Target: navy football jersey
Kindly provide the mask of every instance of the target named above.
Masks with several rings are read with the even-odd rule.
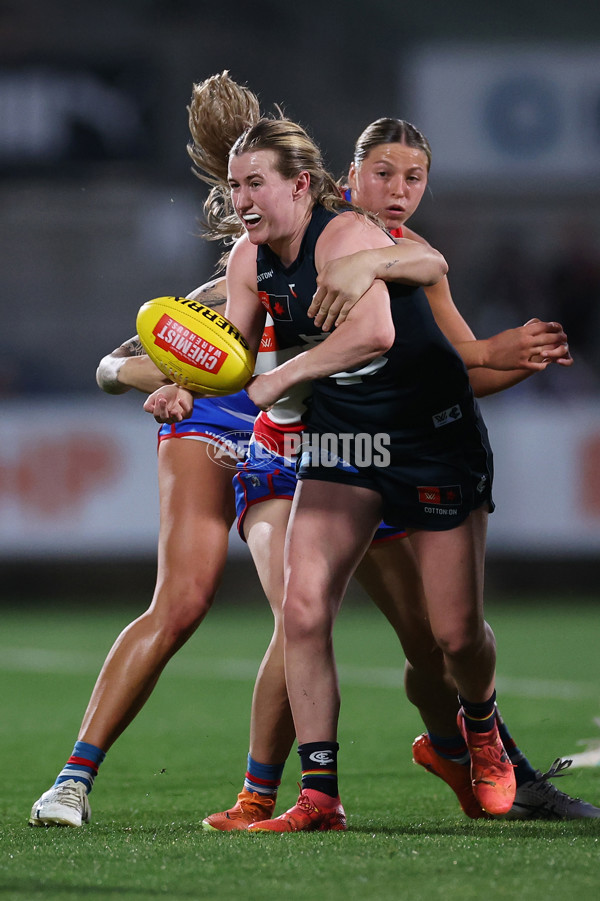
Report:
[[[260,300],[273,318],[278,346],[283,349],[299,345],[311,345],[316,340],[321,340],[326,336],[306,314],[316,288],[316,272],[314,256],[316,242],[323,229],[336,214],[328,212],[322,206],[317,206],[304,236],[297,259],[288,267],[283,266],[278,256],[266,245],[259,245],[257,252],[257,283]]]
[[[382,496],[382,519],[394,526],[442,530],[455,527],[482,503],[492,510],[493,459],[484,424],[475,401],[463,362],[437,325],[423,289],[388,282],[395,337],[393,345],[384,355],[356,369],[313,381],[304,419],[306,428],[298,464],[298,478],[341,482],[373,489]],[[317,205],[303,239],[297,259],[287,268],[267,246],[258,247],[257,276],[261,300],[272,316],[280,347],[306,347],[327,337],[306,314],[316,288],[315,247],[320,234],[335,215]],[[367,444],[374,452],[365,455]]]
[[[353,421],[367,432],[384,426],[413,438],[442,428],[443,423],[452,421],[452,409],[462,403],[468,407],[474,404],[466,370],[460,357],[437,326],[425,294],[421,288],[388,282],[395,333],[395,343],[384,356],[362,367],[313,382],[312,412],[333,417],[333,424]],[[306,314],[316,288],[315,246],[321,232],[336,214],[316,206],[296,260],[286,268],[266,244],[258,248],[257,279],[261,300],[272,315],[279,345],[284,348],[301,344],[307,347],[327,337]]]

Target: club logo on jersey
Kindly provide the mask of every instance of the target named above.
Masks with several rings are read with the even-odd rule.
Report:
[[[418,497],[421,504],[433,505],[437,507],[446,506],[456,506],[462,502],[462,494],[460,485],[453,485],[451,486],[417,486]]]
[[[462,418],[462,412],[459,405],[457,404],[453,406],[433,415],[432,420],[435,428],[439,428],[445,426]]]
[[[263,291],[258,292],[259,299],[262,304],[274,319],[281,321],[292,321],[289,298],[287,295],[271,295]]]

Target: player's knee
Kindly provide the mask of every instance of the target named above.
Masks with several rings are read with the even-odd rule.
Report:
[[[318,607],[312,603],[313,598],[300,594],[290,594],[284,599],[283,612],[283,624],[286,642],[310,642],[314,647],[329,642],[333,625],[329,612],[325,609]]]
[[[444,630],[441,634],[435,636],[438,646],[446,658],[460,658],[468,656],[480,650],[485,637],[482,629],[474,625],[466,624],[458,628]]]
[[[207,588],[204,584],[189,580],[184,583],[178,582],[157,589],[150,612],[154,619],[158,630],[175,642],[179,643],[191,635],[202,621],[212,605],[214,599],[215,591]]]

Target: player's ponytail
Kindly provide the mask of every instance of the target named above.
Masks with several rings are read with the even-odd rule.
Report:
[[[229,153],[233,145],[240,135],[261,118],[259,99],[250,89],[235,82],[225,69],[221,74],[214,75],[200,83],[194,84],[191,101],[188,107],[188,121],[191,138],[187,146],[187,151],[193,162],[192,172],[201,180],[210,186],[210,191],[204,205],[203,237],[209,240],[221,240],[229,244],[243,233],[243,227],[233,212],[230,200],[227,178]],[[223,267],[226,254],[222,259],[219,268]]]
[[[259,101],[255,94],[246,87],[238,84],[229,77],[227,69],[220,74],[212,76],[201,83],[194,84],[190,104],[187,108],[191,139],[186,148],[193,162],[193,173],[209,185],[226,184],[229,152],[239,136],[261,118]]]

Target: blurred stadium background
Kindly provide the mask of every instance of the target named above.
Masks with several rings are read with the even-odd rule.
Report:
[[[155,422],[141,410],[142,396],[107,397],[95,385],[98,359],[135,332],[135,311],[149,297],[187,292],[210,276],[217,255],[197,238],[204,188],[190,173],[186,109],[193,83],[225,68],[259,93],[266,111],[277,103],[312,132],[336,176],[346,170],[355,138],[368,122],[386,114],[410,119],[430,138],[434,155],[430,189],[412,224],[447,256],[455,300],[479,338],[522,323],[534,315],[563,321],[577,364],[569,371],[553,369],[483,404],[496,456],[496,511],[489,525],[490,586],[500,592],[518,589],[597,591],[600,547],[600,7],[578,0],[570,3],[506,0],[501,7],[464,0],[403,5],[394,0],[331,2],[324,0],[207,3],[185,0],[0,0],[0,207],[3,328],[0,332],[0,555],[2,596],[63,594],[121,586],[148,591],[152,588],[157,525]],[[230,576],[251,570],[246,549],[233,538]]]

